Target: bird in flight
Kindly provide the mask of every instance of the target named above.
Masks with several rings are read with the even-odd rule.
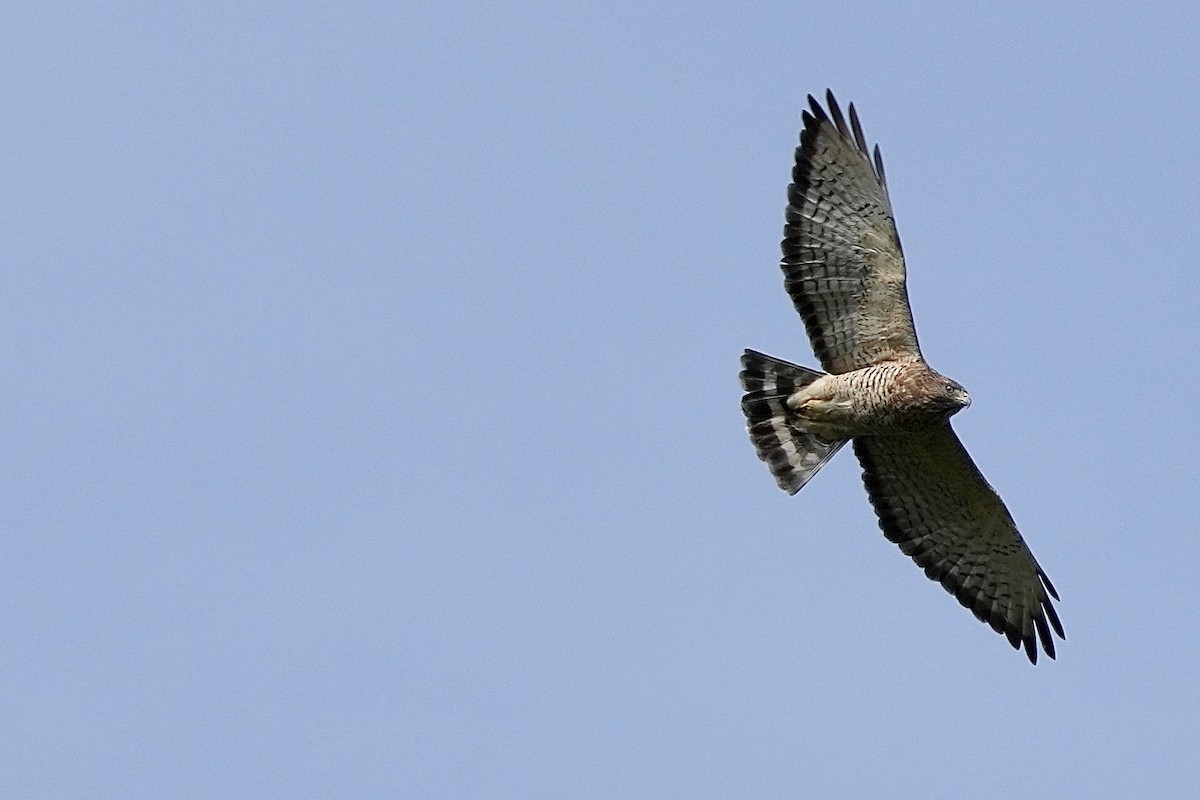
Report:
[[[782,489],[795,495],[848,440],[861,464],[864,483],[884,534],[963,604],[1037,664],[1038,644],[1051,659],[1056,655],[1052,633],[1066,639],[1051,598],[1059,599],[1055,589],[1025,543],[1005,505],[974,464],[950,425],[949,418],[971,404],[964,387],[932,370],[919,350],[906,289],[906,270],[878,146],[870,153],[853,103],[847,121],[831,92],[826,92],[826,109],[810,95],[788,194],[782,263],[785,287],[799,313],[824,373],[746,349],[742,359],[743,410],[754,446]]]

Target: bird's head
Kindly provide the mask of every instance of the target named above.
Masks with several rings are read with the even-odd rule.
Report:
[[[942,378],[942,388],[946,402],[952,407],[951,414],[966,408],[970,405],[971,401],[970,397],[967,391],[957,382],[947,378]]]

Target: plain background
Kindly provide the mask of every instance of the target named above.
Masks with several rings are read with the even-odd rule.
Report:
[[[408,3],[6,4],[0,15],[0,475],[0,784],[9,798],[809,798],[1186,797],[1195,791],[1200,553],[1196,523],[1197,372],[1200,13],[1195,3]],[[955,426],[1062,594],[1060,660],[1032,667],[882,538],[848,450],[793,499],[778,491],[744,435],[736,376],[742,347],[815,364],[777,269],[785,192],[805,96],[829,87],[859,107],[869,139],[881,142],[906,253],[918,332],[930,363],[969,388],[975,401]]]

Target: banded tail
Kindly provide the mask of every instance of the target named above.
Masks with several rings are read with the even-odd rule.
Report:
[[[821,377],[823,373],[747,349],[742,356],[741,383],[746,392],[742,400],[742,408],[747,420],[749,434],[759,456],[768,466],[779,486],[790,494],[798,492],[811,478],[845,443],[846,438],[830,442],[797,428],[797,416],[785,404],[789,396]]]

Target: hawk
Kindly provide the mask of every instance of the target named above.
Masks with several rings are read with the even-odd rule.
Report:
[[[810,95],[788,194],[782,264],[786,289],[804,324],[823,373],[749,350],[742,357],[743,410],[754,446],[782,489],[795,495],[848,440],[861,464],[866,489],[884,534],[966,607],[1037,664],[1038,644],[1051,659],[1056,655],[1051,631],[1066,639],[1051,598],[1059,599],[1055,589],[1025,543],[1004,503],[978,470],[950,425],[949,418],[971,404],[964,387],[934,371],[921,356],[905,286],[906,271],[878,146],[870,153],[854,105],[849,106],[849,125],[831,92],[826,92],[826,109]]]

